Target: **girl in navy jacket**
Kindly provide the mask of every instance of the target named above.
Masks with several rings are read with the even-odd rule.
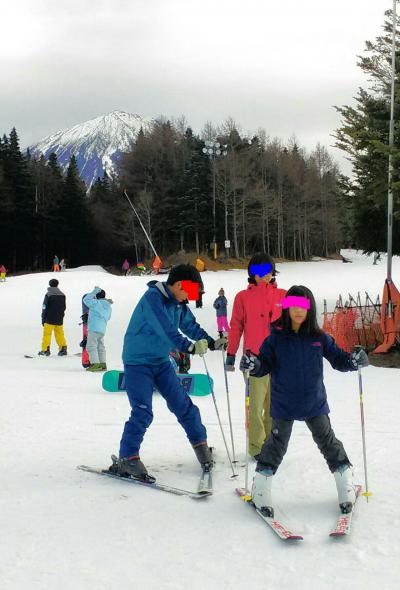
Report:
[[[271,489],[273,477],[282,461],[287,449],[292,430],[294,420],[301,420],[305,421],[330,470],[334,474],[340,507],[343,513],[350,512],[355,500],[355,490],[353,485],[351,464],[342,443],[336,437],[331,427],[329,416],[329,408],[323,378],[323,356],[329,361],[333,368],[343,372],[356,370],[360,367],[368,365],[368,358],[363,349],[350,354],[339,348],[332,337],[322,331],[317,325],[315,300],[311,291],[305,286],[292,286],[282,301],[282,315],[273,325],[270,336],[263,341],[258,357],[252,354],[243,356],[240,365],[241,371],[248,371],[257,378],[271,373],[271,404],[272,432],[264,444],[258,459],[255,477],[253,481],[252,498],[255,505],[266,515],[273,516]]]

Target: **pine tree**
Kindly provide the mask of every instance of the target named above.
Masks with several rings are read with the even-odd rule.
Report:
[[[86,188],[83,182],[80,178],[75,156],[71,156],[65,179],[63,189],[62,198],[58,212],[60,217],[60,221],[58,226],[59,236],[59,241],[58,252],[53,252],[61,258],[65,258],[70,266],[72,266],[80,263],[89,257],[89,246],[91,238],[87,205]]]
[[[27,158],[21,153],[17,131],[13,128],[8,139],[4,137],[1,148],[3,199],[3,206],[5,210],[7,227],[6,232],[8,259],[13,270],[26,267],[31,268],[35,266],[35,217],[35,196],[31,177],[28,170]]]
[[[388,172],[391,71],[392,10],[384,12],[388,19],[384,24],[384,35],[377,38],[375,43],[366,42],[367,56],[361,57],[358,65],[369,77],[373,82],[373,86],[367,90],[360,88],[357,94],[355,106],[336,107],[342,118],[342,125],[335,133],[336,146],[347,153],[353,166],[354,179],[351,183],[351,196],[353,207],[354,229],[354,239],[356,247],[362,248],[365,252],[386,251]],[[395,70],[395,129],[394,146],[392,150],[394,172],[393,177],[394,215],[393,220],[393,253],[400,253],[400,84],[400,54],[397,52]]]

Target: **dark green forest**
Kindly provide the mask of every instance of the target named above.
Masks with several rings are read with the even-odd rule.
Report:
[[[48,159],[35,159],[21,152],[16,129],[0,141],[0,247],[2,262],[12,271],[25,269],[38,270],[49,268],[54,255],[65,258],[69,266],[91,263],[117,266],[126,255],[131,261],[152,256],[147,241],[123,193],[125,187],[136,207],[150,237],[162,256],[183,250],[200,252],[209,250],[215,234],[221,256],[246,257],[256,250],[265,250],[278,257],[303,260],[313,255],[327,255],[338,250],[348,238],[346,204],[341,187],[343,180],[326,150],[319,145],[310,156],[294,141],[287,146],[265,137],[242,138],[232,122],[228,122],[225,131],[208,129],[223,147],[226,155],[208,157],[203,151],[206,142],[188,128],[184,130],[166,120],[158,120],[147,136],[141,131],[131,152],[123,154],[118,174],[111,178],[105,174],[88,191],[80,178],[74,156],[65,172],[59,167],[55,153]],[[230,251],[223,248],[226,239],[230,240]],[[214,224],[214,195],[215,199],[215,229]]]

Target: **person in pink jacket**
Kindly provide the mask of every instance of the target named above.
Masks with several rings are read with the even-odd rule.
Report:
[[[235,357],[243,335],[243,353],[249,349],[253,354],[258,355],[261,344],[270,335],[270,324],[281,316],[281,301],[286,294],[286,290],[277,288],[275,277],[275,265],[273,259],[266,253],[256,253],[251,259],[248,266],[248,288],[237,293],[234,301],[231,318],[226,361],[226,371],[234,371]],[[270,375],[260,377],[250,377],[250,410],[249,443],[248,453],[257,459],[264,442],[268,437],[271,431],[270,402]]]
[[[127,276],[128,272],[130,269],[130,264],[128,260],[126,259],[125,259],[122,265],[122,270],[125,276]]]
[[[6,282],[6,275],[7,271],[4,265],[2,263],[0,266],[0,282]]]

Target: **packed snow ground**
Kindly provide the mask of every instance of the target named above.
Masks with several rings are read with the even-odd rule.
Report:
[[[146,288],[149,277],[116,277],[95,266],[59,273],[60,287],[67,296],[65,331],[71,356],[25,359],[24,354],[37,354],[41,340],[41,304],[52,272],[13,277],[0,286],[0,349],[1,385],[0,453],[1,459],[0,514],[0,586],[2,590],[116,590],[129,587],[142,590],[267,589],[327,590],[338,588],[396,590],[399,586],[400,509],[399,504],[400,432],[400,371],[369,366],[363,373],[366,434],[370,490],[374,493],[369,502],[359,499],[350,539],[332,540],[327,535],[339,515],[334,481],[304,424],[296,422],[287,455],[275,479],[274,488],[278,511],[291,528],[306,538],[298,545],[289,545],[278,539],[251,510],[234,495],[235,486],[244,484],[244,469],[239,467],[239,480],[232,480],[211,396],[196,399],[209,433],[209,442],[218,449],[214,478],[215,496],[199,502],[77,471],[76,465],[108,466],[111,453],[117,453],[122,427],[130,412],[126,394],[107,394],[101,390],[101,374],[85,373],[77,356],[81,335],[81,296],[99,284],[115,302],[106,337],[109,368],[120,368],[123,336],[134,306]],[[279,285],[305,284],[313,290],[321,312],[324,297],[331,310],[338,295],[368,291],[373,297],[382,292],[386,272],[385,261],[373,267],[372,259],[347,250],[353,264],[330,261],[280,264]],[[140,455],[151,472],[166,483],[195,490],[199,469],[187,438],[160,396],[154,396],[154,421],[146,436]],[[354,464],[357,482],[364,483],[357,373],[339,373],[325,363],[325,378],[333,426]],[[235,293],[247,285],[244,271],[205,272],[204,309],[193,311],[202,325],[215,336],[216,322],[212,303],[223,285],[231,308]],[[243,462],[245,441],[243,380],[238,370],[229,379],[237,456]],[[221,353],[211,352],[206,356],[228,440],[226,401]],[[400,286],[400,259],[394,258],[393,278]],[[192,371],[203,371],[202,359],[194,358]]]

